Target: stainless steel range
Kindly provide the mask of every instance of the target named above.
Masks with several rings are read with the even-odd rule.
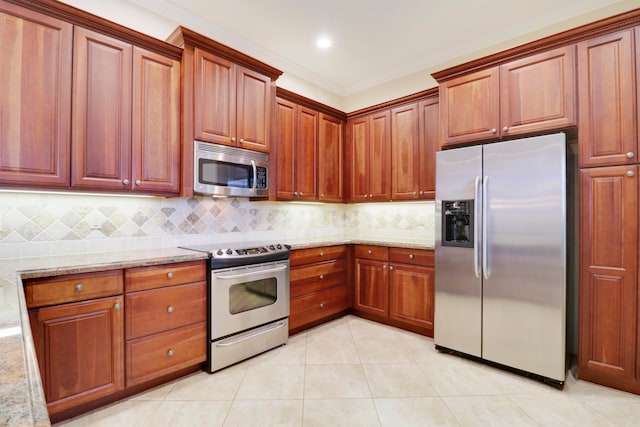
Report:
[[[215,247],[211,245],[191,246],[181,248],[208,253],[209,257],[209,332],[208,336],[209,344],[207,371],[213,372],[242,360],[286,343],[288,339],[288,322],[290,293],[289,284],[289,266],[290,246],[281,244],[251,245],[245,244],[241,246]]]

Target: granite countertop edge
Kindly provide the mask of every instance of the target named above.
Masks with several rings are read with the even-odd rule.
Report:
[[[10,426],[49,426],[50,424],[31,331],[22,280],[27,279],[119,269],[208,259],[206,254],[173,247],[162,249],[135,251],[120,251],[81,255],[19,258],[0,260],[0,289],[14,301],[0,305],[0,348],[11,349],[0,353],[0,361],[3,371],[7,366],[15,372],[2,372],[7,379],[0,383],[0,424]],[[328,238],[323,240],[313,239],[295,239],[283,242],[291,245],[292,250],[344,244],[362,244],[419,249],[434,249],[433,245],[420,242],[394,242],[375,239],[354,239]]]

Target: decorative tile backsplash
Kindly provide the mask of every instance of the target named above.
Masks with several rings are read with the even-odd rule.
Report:
[[[393,241],[403,240],[418,243],[433,243],[434,223],[434,202],[382,203],[345,205],[341,204],[310,204],[260,201],[254,202],[241,198],[224,198],[216,199],[204,197],[189,198],[134,197],[48,193],[17,193],[0,193],[0,257],[40,256],[66,253],[73,254],[116,250],[143,249],[215,242],[306,239],[341,238],[349,239],[370,238]]]

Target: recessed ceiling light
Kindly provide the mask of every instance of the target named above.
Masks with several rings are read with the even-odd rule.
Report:
[[[317,46],[320,48],[325,49],[330,47],[331,45],[331,40],[327,37],[319,37],[317,41]]]

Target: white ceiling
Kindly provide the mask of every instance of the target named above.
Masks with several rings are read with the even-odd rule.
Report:
[[[624,0],[309,0],[129,0],[172,21],[202,33],[338,95],[346,96],[421,70],[428,70],[448,61],[566,20]],[[319,35],[331,36],[333,46],[324,52],[314,43]]]

